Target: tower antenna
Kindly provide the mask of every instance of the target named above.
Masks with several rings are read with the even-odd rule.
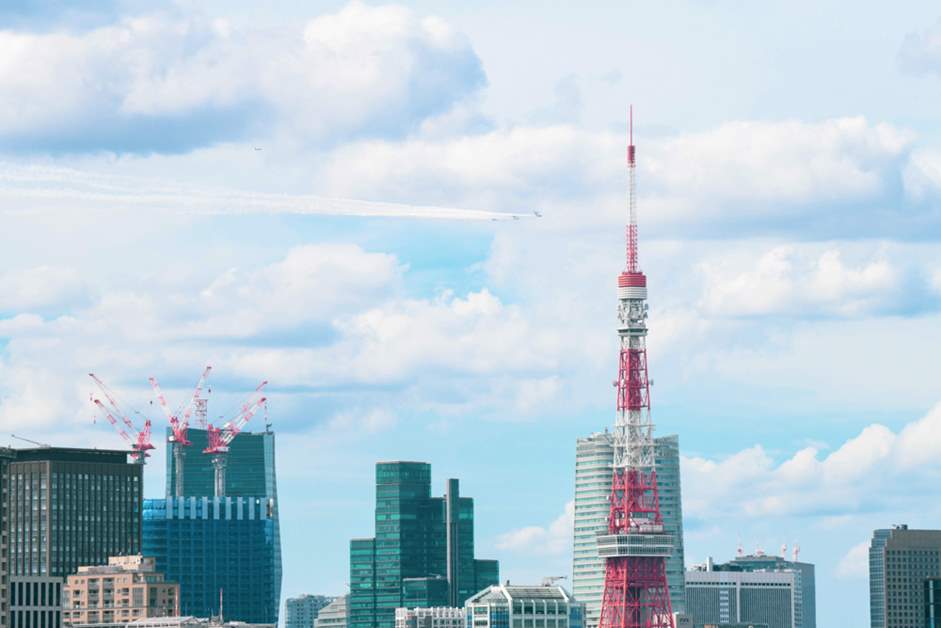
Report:
[[[629,142],[627,150],[629,212],[626,231],[626,268],[618,277],[618,311],[619,367],[616,388],[616,416],[613,436],[614,458],[607,530],[596,538],[599,556],[605,559],[605,579],[599,628],[674,628],[671,603],[666,575],[666,560],[673,552],[673,537],[664,527],[659,505],[652,421],[650,415],[650,382],[648,377],[646,343],[647,296],[646,277],[639,269],[638,262],[635,168],[636,151],[633,142],[633,119],[631,106],[629,117]]]

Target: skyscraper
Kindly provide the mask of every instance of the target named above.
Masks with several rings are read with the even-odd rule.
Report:
[[[460,497],[458,480],[448,480],[444,497],[431,497],[431,466],[425,462],[378,462],[376,470],[375,538],[352,539],[350,546],[349,628],[394,628],[395,609],[406,605],[426,607],[439,606],[459,606],[481,587],[496,583],[498,579],[497,561],[482,561],[474,559],[474,515],[472,498]]]
[[[221,498],[201,497],[150,499],[144,501],[144,555],[155,557],[157,570],[166,574],[167,579],[180,583],[180,612],[184,615],[207,617],[223,614],[224,618],[251,623],[277,623],[280,600],[281,564],[274,547],[276,524],[273,501],[264,497],[226,497]]]
[[[816,628],[815,579],[815,566],[810,563],[786,559],[782,556],[774,556],[761,553],[754,555],[745,555],[739,556],[727,563],[715,565],[714,570],[732,571],[771,572],[789,571],[795,573],[795,599],[794,622],[796,628]]]
[[[941,577],[941,530],[914,530],[905,525],[900,525],[890,529],[874,530],[869,553],[871,628],[923,628],[926,624],[926,581],[930,578]]]
[[[237,497],[261,497],[277,498],[277,486],[275,470],[275,435],[271,430],[257,433],[240,432],[231,443],[227,461],[225,481],[226,486],[225,495]],[[181,496],[214,497],[214,472],[210,456],[202,453],[208,444],[207,430],[190,427],[188,431],[188,437],[192,444],[183,449],[183,488]],[[176,463],[169,442],[166,451],[166,497],[176,497]],[[168,427],[167,438],[172,435]]]
[[[576,448],[575,513],[573,564],[573,595],[586,604],[586,628],[597,628],[600,614],[606,562],[598,555],[596,540],[598,534],[606,532],[614,452],[612,435],[608,432],[600,432],[578,440]],[[654,439],[658,490],[664,529],[673,535],[673,550],[666,564],[671,603],[674,613],[685,610],[683,529],[678,436],[671,435]]]
[[[39,448],[14,450],[15,458],[8,465],[8,568],[11,576],[45,576],[62,577],[74,573],[80,565],[107,564],[109,556],[140,553],[141,543],[142,466],[127,462],[127,452],[121,451],[43,447]]]

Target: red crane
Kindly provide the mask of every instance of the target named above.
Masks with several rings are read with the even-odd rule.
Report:
[[[212,367],[207,365],[197,382],[192,395],[186,403],[178,408],[176,412],[172,412],[160,387],[158,380],[153,376],[149,377],[149,381],[159,404],[166,416],[170,425],[172,434],[169,438],[173,449],[175,492],[176,497],[183,496],[183,470],[184,448],[191,445],[188,436],[189,421],[194,412],[204,418],[207,400],[201,396]]]
[[[145,418],[143,429],[138,429],[126,413],[122,410],[115,394],[93,373],[88,374],[96,384],[106,401],[107,405],[99,399],[91,397],[93,403],[100,410],[122,438],[132,447],[131,456],[137,464],[145,464],[149,455],[148,451],[154,449],[151,440],[151,421]]]
[[[211,424],[207,426],[208,445],[202,453],[212,455],[212,463],[214,470],[215,496],[223,497],[225,493],[225,472],[230,444],[248,422],[267,401],[262,392],[267,383],[265,379],[242,404],[238,412],[235,416],[220,427],[216,427]]]

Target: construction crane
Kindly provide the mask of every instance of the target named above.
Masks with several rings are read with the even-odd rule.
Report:
[[[206,427],[206,418],[207,400],[202,395],[206,381],[213,367],[207,365],[197,382],[193,393],[187,402],[179,407],[175,412],[171,411],[157,379],[153,375],[148,379],[158,402],[168,420],[171,430],[171,434],[169,438],[172,448],[174,464],[175,496],[179,497],[183,496],[183,472],[185,448],[191,445],[188,435],[189,421],[194,412],[201,419],[202,427]]]
[[[50,448],[51,445],[33,440],[28,438],[18,436],[14,434],[11,434],[11,438],[14,439],[30,443],[35,445],[41,448]]]
[[[225,493],[225,474],[230,443],[242,430],[249,421],[267,401],[262,392],[267,383],[265,379],[243,403],[235,416],[220,427],[216,427],[211,424],[207,426],[208,445],[202,453],[210,455],[214,471],[214,491],[216,497],[223,497]]]
[[[151,440],[151,421],[145,418],[143,428],[139,430],[130,418],[121,408],[114,393],[94,373],[89,373],[90,378],[94,381],[106,401],[107,405],[98,398],[90,397],[93,404],[100,410],[122,438],[131,446],[132,450],[131,456],[135,463],[146,464],[146,459],[149,455],[148,451],[154,449]]]

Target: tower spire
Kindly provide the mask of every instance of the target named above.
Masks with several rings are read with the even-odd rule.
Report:
[[[646,344],[647,295],[646,276],[639,270],[637,260],[637,230],[635,174],[635,153],[631,107],[629,121],[629,142],[627,150],[629,215],[626,236],[627,251],[626,268],[618,277],[618,333],[620,349],[618,377],[616,381],[616,416],[613,436],[614,458],[607,532],[597,537],[598,554],[605,559],[605,580],[599,628],[674,628],[665,564],[666,559],[672,552],[672,537],[664,528],[659,504],[649,392]]]

